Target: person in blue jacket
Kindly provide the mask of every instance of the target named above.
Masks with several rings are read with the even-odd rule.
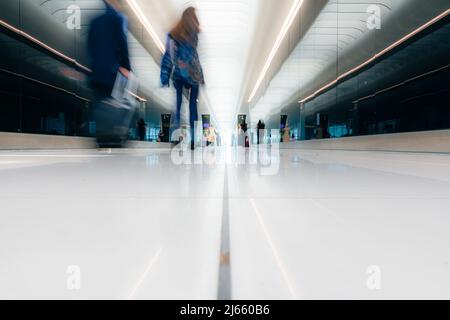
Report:
[[[91,22],[88,40],[88,48],[91,61],[91,67],[92,71],[90,79],[92,85],[95,89],[103,92],[106,94],[110,94],[113,88],[118,72],[121,72],[127,79],[131,70],[127,37],[127,17],[121,13],[122,6],[120,0],[104,0],[106,7],[106,11]]]
[[[198,119],[197,102],[199,94],[199,87],[205,83],[204,77],[197,50],[200,27],[195,8],[190,7],[183,12],[181,20],[169,34],[167,40],[166,51],[163,57],[161,65],[161,82],[163,86],[170,86],[170,77],[176,90],[177,101],[175,121],[178,128],[180,125],[180,113],[183,95],[183,90],[186,89],[190,91],[189,105],[191,134],[191,148],[194,149],[194,124]]]
[[[125,135],[122,131],[126,131],[126,126],[121,123],[121,118],[125,117],[118,114],[118,111],[108,106],[106,102],[111,96],[118,74],[122,75],[128,79],[131,71],[127,35],[127,18],[121,12],[122,7],[121,0],[104,0],[106,7],[106,11],[91,22],[88,38],[88,51],[91,61],[91,66],[90,83],[95,93],[94,102],[94,111],[97,128],[97,140],[99,147],[120,146],[123,141]]]

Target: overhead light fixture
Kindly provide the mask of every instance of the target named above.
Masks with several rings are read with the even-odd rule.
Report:
[[[163,53],[165,52],[165,48],[162,42],[159,38],[158,36],[141,9],[136,0],[127,0],[127,2],[134,13],[138,18],[141,23],[145,28],[152,38],[159,50]]]
[[[253,90],[248,100],[248,104],[252,101],[256,94],[269,69],[272,62],[279,48],[299,11],[304,1],[305,0],[295,0],[289,13],[278,36],[270,54],[259,77]]]

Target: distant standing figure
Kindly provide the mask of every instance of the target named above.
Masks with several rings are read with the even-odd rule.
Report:
[[[198,38],[200,31],[200,24],[196,14],[195,8],[190,7],[184,11],[180,21],[174,29],[169,33],[166,46],[166,51],[162,59],[161,72],[161,82],[163,86],[169,86],[171,76],[175,87],[177,100],[176,107],[176,115],[175,119],[177,128],[180,128],[180,114],[183,96],[183,90],[186,89],[190,91],[190,100],[189,105],[190,117],[191,149],[195,148],[194,125],[198,118],[197,106],[199,93],[199,87],[205,83],[204,77],[197,50],[198,42]]]
[[[207,133],[207,146],[210,146],[215,144],[216,142],[216,133],[215,128],[211,126],[208,130]]]
[[[281,142],[286,143],[290,142],[290,130],[289,126],[287,126],[284,128],[283,135],[283,139],[282,137],[283,141]]]
[[[257,144],[260,145],[264,137],[265,124],[264,124],[260,119],[257,125]]]
[[[240,135],[239,133],[240,139],[240,145],[246,147],[244,148],[248,148],[250,147],[250,143],[249,138],[247,131],[248,131],[248,126],[246,122],[244,122],[240,124]]]
[[[138,133],[140,141],[145,141],[146,133],[147,126],[144,119],[140,118],[138,121],[137,125],[138,127]]]
[[[164,133],[162,129],[161,129],[158,134],[158,142],[162,142],[164,138]]]

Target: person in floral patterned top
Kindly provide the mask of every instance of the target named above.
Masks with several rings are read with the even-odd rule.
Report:
[[[184,89],[188,90],[190,95],[189,111],[190,109],[191,144],[192,150],[194,147],[194,124],[198,119],[197,102],[199,94],[200,85],[205,84],[204,75],[197,50],[198,44],[198,38],[200,31],[200,25],[197,17],[195,8],[190,7],[184,11],[180,21],[167,37],[166,51],[163,57],[161,65],[161,84],[164,86],[170,86],[170,79],[172,79],[176,92],[177,100],[175,121],[178,128],[180,125],[180,114]]]

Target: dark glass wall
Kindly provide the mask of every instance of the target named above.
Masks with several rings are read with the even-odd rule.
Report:
[[[89,136],[93,134],[89,119],[89,110],[92,93],[88,87],[86,71],[79,67],[72,61],[62,58],[32,41],[18,32],[6,26],[0,26],[0,131],[77,136]],[[70,30],[60,21],[47,13],[36,1],[22,0],[1,1],[0,8],[0,18],[10,26],[23,31],[61,53],[77,61],[81,64],[87,65],[87,60],[85,52],[86,28],[79,30]]]
[[[76,136],[94,136],[96,126],[92,116],[92,91],[89,87],[88,76],[89,60],[87,56],[87,38],[90,21],[103,12],[105,7],[102,0],[80,1],[46,1],[24,0],[0,1],[0,19],[6,24],[0,24],[0,132],[6,132]],[[149,122],[149,127],[159,132],[161,107],[153,102],[139,103],[130,133],[130,138],[137,137],[135,126],[138,119],[142,117]],[[68,5],[78,5],[81,10],[80,29],[69,29],[65,23],[70,15],[67,11]],[[48,47],[37,44],[22,33],[22,31]],[[139,92],[140,96],[148,99],[147,94]],[[63,57],[50,49],[58,51]]]
[[[448,18],[408,41],[409,42],[380,58],[360,72],[340,81],[336,86],[304,104],[301,109],[301,124],[304,140],[380,134],[446,129],[450,129],[450,26]]]

